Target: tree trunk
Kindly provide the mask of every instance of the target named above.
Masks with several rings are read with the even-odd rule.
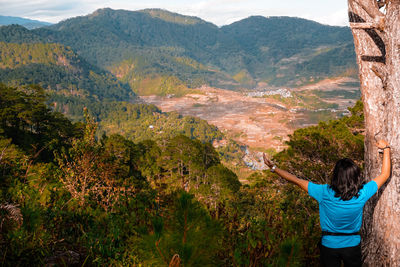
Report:
[[[352,29],[359,69],[362,96],[364,107],[366,134],[365,139],[365,177],[370,180],[380,174],[382,159],[378,154],[375,144],[378,139],[387,140],[392,149],[392,175],[387,182],[379,191],[376,196],[367,203],[364,210],[364,218],[362,230],[363,236],[362,246],[365,266],[400,266],[400,139],[400,6],[400,0],[379,1],[375,0],[348,0],[350,25]]]

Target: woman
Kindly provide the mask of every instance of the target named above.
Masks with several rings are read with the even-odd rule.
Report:
[[[386,182],[390,175],[391,166],[390,153],[390,147],[386,141],[380,140],[377,144],[378,148],[383,150],[383,161],[381,174],[370,182],[365,183],[358,166],[350,159],[343,159],[338,161],[334,169],[330,185],[325,184],[323,185],[315,184],[306,180],[300,179],[293,175],[279,168],[263,155],[265,164],[274,172],[283,178],[297,185],[304,190],[308,192],[310,196],[317,200],[319,204],[320,222],[322,231],[321,252],[321,266],[341,266],[342,260],[345,266],[362,266],[360,239],[361,238],[359,233],[362,221],[363,207],[367,200],[375,194],[382,185]]]

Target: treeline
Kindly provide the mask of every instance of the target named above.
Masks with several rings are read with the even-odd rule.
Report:
[[[10,86],[16,86],[33,84],[37,84],[54,94],[73,97],[88,98],[92,101],[107,99],[128,101],[134,98],[134,94],[128,84],[118,81],[112,74],[90,64],[80,57],[70,49],[58,44],[51,44],[39,43],[29,44],[25,43],[21,44],[0,42],[0,81]]]
[[[143,141],[149,139],[154,140],[158,140],[182,134],[192,139],[197,139],[203,142],[207,142],[211,143],[216,140],[220,140],[225,138],[219,129],[215,126],[208,124],[207,121],[194,117],[181,115],[176,112],[163,112],[154,105],[133,103],[118,101],[98,101],[94,102],[89,99],[84,99],[77,97],[67,97],[53,94],[50,98],[50,102],[55,111],[66,114],[74,121],[84,121],[83,111],[86,107],[89,114],[99,125],[98,137],[104,133],[109,135],[114,134],[120,134],[129,139],[136,142]]]
[[[319,236],[317,205],[312,199],[292,186],[284,183],[268,172],[254,174],[248,178],[250,184],[242,185],[234,173],[222,165],[218,154],[210,143],[197,141],[181,135],[156,141],[148,140],[133,142],[117,134],[96,137],[97,125],[86,112],[86,123],[73,123],[59,113],[51,111],[45,104],[45,95],[39,87],[13,88],[1,85],[0,90],[0,252],[3,266],[84,265],[120,265],[168,266],[172,261],[187,266],[287,266],[318,265],[317,243]],[[276,155],[275,159],[279,165],[314,181],[326,181],[335,159],[349,155],[362,164],[362,135],[363,121],[361,104],[357,104],[351,111],[353,116],[299,130],[291,136],[288,149]],[[137,117],[150,112],[157,112],[156,108],[142,106]]]

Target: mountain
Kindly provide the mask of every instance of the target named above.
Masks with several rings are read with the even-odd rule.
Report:
[[[51,23],[34,20],[23,18],[19,17],[5,16],[0,15],[0,26],[2,25],[6,25],[17,24],[23,26],[28,29],[33,29],[45,26],[47,26],[51,25]]]
[[[219,53],[225,61],[229,59],[233,61],[225,67],[230,73],[240,72],[241,68],[246,71],[253,77],[272,83],[293,85],[291,81],[309,82],[310,78],[314,80],[337,75],[341,75],[343,70],[356,68],[355,56],[352,37],[349,27],[334,27],[303,19],[288,17],[273,17],[267,18],[259,16],[253,16],[221,28],[225,38],[230,43],[235,43],[239,46],[230,49],[234,50],[227,53],[223,50]],[[321,68],[321,58],[325,63],[325,68]]]
[[[189,87],[196,87],[204,83],[209,83],[213,80],[226,79],[226,75],[217,71],[212,71],[205,67],[201,68],[196,58],[210,58],[214,56],[208,47],[215,43],[218,31],[218,27],[202,20],[154,9],[134,12],[121,10],[101,9],[87,16],[70,19],[55,25],[34,32],[51,42],[62,43],[71,47],[90,62],[109,70],[119,69],[124,60],[135,61],[135,73],[130,80],[132,88],[142,87],[143,83],[154,85],[158,87],[171,77],[179,83]],[[234,79],[228,77],[233,83]],[[132,81],[145,81],[140,83]]]
[[[269,86],[298,86],[330,77],[346,75],[355,75],[357,71],[351,33],[349,27],[336,27],[324,25],[304,19],[287,17],[268,17],[254,16],[220,28],[213,24],[195,17],[186,16],[158,9],[149,9],[138,11],[114,10],[107,8],[100,9],[89,15],[68,19],[57,24],[30,31],[36,38],[52,43],[59,43],[69,46],[88,62],[111,72],[124,82],[129,83],[135,92],[141,94],[178,94],[203,84],[230,89]],[[0,40],[4,34],[0,27]],[[20,37],[28,39],[33,37]]]
[[[0,42],[0,81],[9,86],[13,86],[17,87],[32,84],[38,84],[44,88],[50,96],[50,101],[58,104],[57,110],[68,113],[73,117],[82,115],[82,106],[88,106],[97,101],[113,100],[122,101],[131,101],[136,98],[129,85],[119,81],[110,73],[92,65],[83,59],[69,48],[59,44],[39,43],[25,43],[21,44]],[[78,103],[82,104],[77,111]]]

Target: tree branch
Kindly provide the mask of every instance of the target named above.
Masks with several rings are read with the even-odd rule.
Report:
[[[159,247],[159,244],[161,240],[161,238],[155,242],[156,248],[158,252],[162,258],[164,262],[168,265],[169,265],[169,262],[168,261],[162,252]]]
[[[382,30],[383,26],[379,23],[371,22],[373,23],[356,23],[352,22],[354,23],[350,23],[350,27],[353,29],[377,29]]]
[[[384,15],[379,9],[378,2],[377,4],[376,0],[353,0],[356,4],[362,8],[373,20],[378,21],[379,21],[381,17],[384,17]],[[367,5],[363,4],[366,3]]]
[[[5,152],[10,144],[11,143],[11,139],[10,141],[9,139],[8,144],[6,144],[6,145],[2,151],[0,157],[0,162],[1,162]]]

